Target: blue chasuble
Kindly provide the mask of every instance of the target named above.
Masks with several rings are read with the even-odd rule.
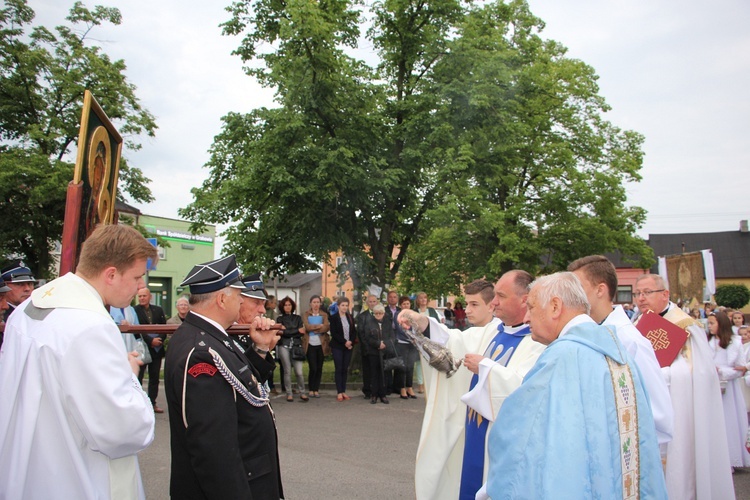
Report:
[[[465,441],[459,500],[474,500],[476,493],[482,486],[483,480],[485,449],[485,439],[489,424],[488,420],[484,419],[481,415],[471,408],[467,408],[465,431]],[[514,333],[505,332],[504,325],[500,324],[498,328],[498,332],[485,351],[484,356],[504,366],[507,365],[523,338],[531,332],[528,324]],[[471,380],[470,390],[474,389],[478,381],[478,375],[474,374]]]
[[[494,500],[522,498],[535,499],[624,499],[622,459],[627,452],[622,446],[619,437],[618,410],[607,357],[618,364],[626,363],[631,366],[636,400],[639,477],[637,494],[641,499],[667,500],[667,493],[650,403],[637,366],[612,332],[592,322],[576,324],[548,346],[525,377],[521,386],[506,398],[489,433],[489,466],[487,480],[487,493]]]

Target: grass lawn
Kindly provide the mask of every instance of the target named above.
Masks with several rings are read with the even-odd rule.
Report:
[[[329,356],[324,359],[323,371],[321,379],[321,383],[335,383],[334,376],[334,364],[332,356]],[[361,383],[362,379],[360,371],[358,370],[349,375],[347,382],[350,383]],[[309,366],[306,360],[303,363],[303,371],[306,388],[309,380]],[[277,363],[276,368],[274,371],[274,384],[281,384],[280,375],[280,363]],[[296,385],[296,379],[293,372],[292,375],[292,383]],[[161,377],[163,381],[164,372],[162,368]]]
[[[328,356],[324,360],[322,377],[321,378],[321,383],[334,383],[334,364],[332,356]],[[362,382],[361,372],[357,371],[350,374],[347,381],[349,383]],[[307,386],[309,377],[309,365],[307,361],[303,361],[303,372],[306,386]],[[277,362],[277,367],[274,371],[274,384],[280,384],[280,364]],[[292,375],[292,383],[296,385],[296,379],[293,372]]]

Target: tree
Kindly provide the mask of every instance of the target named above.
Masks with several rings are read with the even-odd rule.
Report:
[[[118,9],[99,6],[89,9],[80,2],[75,3],[66,18],[70,25],[55,28],[56,34],[42,26],[31,26],[35,15],[25,0],[7,0],[0,12],[0,149],[0,206],[4,215],[0,223],[0,255],[21,256],[37,276],[49,277],[53,263],[50,253],[53,244],[61,238],[67,185],[73,178],[73,164],[66,160],[77,140],[84,90],[90,89],[125,140],[125,149],[136,150],[141,146],[132,139],[143,132],[153,137],[156,127],[153,116],[141,106],[135,95],[135,88],[125,77],[126,66],[122,60],[113,61],[88,39],[89,32],[104,23],[119,25],[122,19]],[[124,190],[136,201],[147,202],[152,200],[147,179],[139,168],[130,166],[124,157],[120,164],[120,199]]]
[[[582,62],[565,57],[566,49],[556,42],[542,40],[538,35],[543,25],[522,2],[495,3],[469,13],[458,28],[458,35],[449,55],[435,68],[435,88],[448,102],[439,112],[440,121],[451,128],[440,145],[452,160],[441,181],[440,203],[425,214],[424,237],[413,247],[402,270],[401,279],[432,293],[458,292],[460,283],[476,278],[495,277],[515,267],[535,273],[561,270],[578,257],[618,250],[640,268],[652,266],[653,252],[634,232],[645,220],[645,212],[637,207],[627,208],[624,181],[640,181],[642,135],[620,130],[601,118],[609,108],[598,92],[594,70]]]
[[[750,301],[750,289],[743,284],[729,284],[718,286],[714,295],[717,305],[728,307],[734,309],[740,309],[746,306]]]
[[[640,208],[625,209],[624,180],[637,180],[642,158],[640,135],[618,130],[599,116],[609,108],[598,94],[592,68],[564,57],[564,47],[538,37],[543,22],[531,15],[525,2],[478,3],[453,1],[386,0],[358,9],[358,3],[341,0],[303,1],[241,0],[229,7],[233,18],[224,25],[225,34],[245,36],[236,53],[248,64],[248,73],[276,91],[277,108],[224,116],[224,127],[212,146],[208,180],[193,192],[195,200],[180,214],[201,223],[234,223],[227,233],[229,249],[257,268],[285,272],[313,269],[332,252],[343,250],[346,269],[358,290],[371,282],[382,287],[399,279],[403,290],[422,288],[435,295],[453,291],[468,277],[487,275],[520,265],[537,269],[545,256],[550,268],[560,268],[584,252],[620,249],[629,254],[648,256],[648,247],[632,235],[645,216]],[[372,19],[365,38],[378,57],[377,66],[353,57],[367,19]]]

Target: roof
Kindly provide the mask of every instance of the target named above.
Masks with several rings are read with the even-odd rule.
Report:
[[[279,277],[278,286],[284,288],[297,288],[321,278],[322,276],[322,272],[317,272],[313,273],[299,273],[291,275],[286,275],[280,278]],[[265,284],[267,288],[272,286],[272,280],[267,280]]]
[[[141,215],[141,211],[137,208],[122,201],[118,199],[115,204],[115,208],[118,212],[128,214],[137,215]]]
[[[634,268],[632,261],[637,261],[638,258],[630,256],[629,259],[620,252],[616,251],[614,252],[607,252],[603,254],[606,257],[611,261],[616,268]]]
[[[750,278],[750,232],[734,231],[726,232],[677,234],[659,234],[649,235],[648,243],[653,249],[656,257],[672,255],[699,251],[707,249],[712,250],[714,261],[715,274],[716,278]],[[652,267],[652,272],[656,272],[657,266]]]

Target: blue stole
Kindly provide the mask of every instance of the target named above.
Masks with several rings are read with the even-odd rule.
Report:
[[[477,491],[481,488],[483,481],[485,450],[485,440],[489,422],[471,408],[467,408],[467,412],[465,428],[465,442],[459,500],[474,500]],[[483,355],[506,367],[523,338],[530,333],[530,327],[526,325],[514,333],[504,332],[504,324],[499,324],[498,331]],[[471,380],[470,390],[474,389],[478,381],[478,375],[474,374]]]

